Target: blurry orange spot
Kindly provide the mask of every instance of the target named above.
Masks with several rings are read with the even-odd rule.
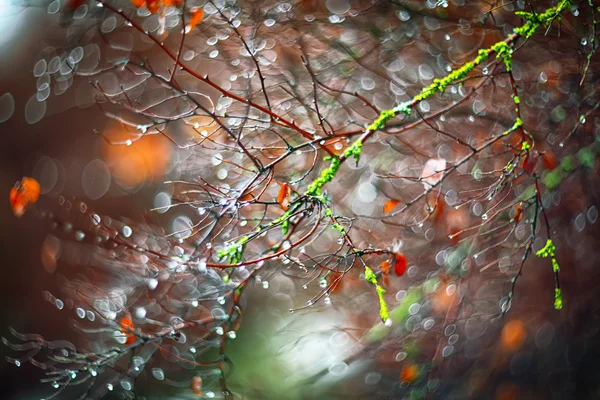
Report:
[[[204,15],[204,11],[201,7],[191,12],[191,17],[189,21],[187,31],[190,31],[203,20]]]
[[[495,400],[516,400],[518,397],[518,389],[515,385],[509,384],[502,384],[497,388],[496,393]]]
[[[15,216],[20,217],[24,214],[27,208],[32,204],[36,203],[39,198],[40,192],[40,185],[35,179],[28,177],[24,177],[21,181],[16,183],[10,191],[9,196],[10,204]]]
[[[555,156],[554,155],[550,150],[546,150],[548,151],[545,151],[542,157],[542,161],[544,168],[551,171],[557,168],[558,167],[558,163]]]
[[[138,138],[130,133],[120,124],[114,123],[104,130],[106,137],[113,143],[121,143],[131,141],[129,146],[106,143],[103,148],[103,157],[117,183],[122,186],[129,187],[135,187],[144,182],[159,181],[167,171],[172,155],[172,149],[168,139],[160,135],[146,135]]]
[[[127,336],[126,343],[127,344],[129,345],[134,343],[135,341],[135,335],[133,334],[134,326],[133,322],[131,318],[126,316],[127,317],[123,317],[120,321],[121,333]]]
[[[395,272],[397,276],[401,276],[405,273],[407,266],[407,260],[405,256],[401,253],[396,253],[395,255],[395,259],[394,272]]]
[[[183,1],[179,0],[163,0],[162,2],[163,6],[167,7],[168,6],[172,6],[177,7],[181,5]]]
[[[447,284],[443,285],[433,294],[431,301],[432,307],[437,313],[445,313],[453,304],[454,299],[456,295],[456,284],[452,283]]]
[[[284,183],[281,187],[278,194],[277,201],[280,206],[282,210],[287,211],[289,205],[290,199],[291,190],[288,184]]]
[[[427,216],[428,214],[433,222],[437,222],[443,214],[444,210],[444,201],[441,200],[436,193],[432,192],[429,194],[436,196],[431,199],[427,198],[427,205],[425,211]]]
[[[335,292],[341,290],[344,279],[342,279],[342,274],[337,272],[330,274],[327,277],[328,286],[334,285],[330,291]]]
[[[193,393],[199,396],[202,394],[202,379],[200,376],[196,376],[192,378],[191,386]]]
[[[56,268],[56,264],[61,252],[61,244],[59,239],[55,237],[50,235],[45,240],[42,246],[41,253],[41,258],[42,264],[44,268],[47,272],[51,273],[55,272]]]
[[[131,0],[131,3],[137,8],[141,8],[147,2],[144,0]]]
[[[397,200],[389,199],[391,200],[387,200],[384,204],[383,210],[384,214],[386,214],[393,210],[399,203],[399,201]]]
[[[400,373],[400,381],[410,383],[414,381],[418,376],[419,370],[417,366],[413,364],[406,364],[402,369]]]
[[[505,350],[511,352],[518,350],[524,342],[526,337],[526,330],[524,324],[519,320],[512,320],[505,325],[502,331],[501,336],[501,347]]]
[[[453,245],[459,242],[462,235],[459,233],[470,223],[469,218],[470,219],[465,207],[464,207],[457,210],[450,207],[446,215],[446,227],[449,239]]]

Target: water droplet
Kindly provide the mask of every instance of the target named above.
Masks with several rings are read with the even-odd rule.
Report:
[[[122,235],[126,238],[130,237],[132,234],[132,228],[128,226],[124,226],[122,229]]]
[[[227,337],[228,335],[229,339],[233,339],[232,340],[236,338],[237,336],[235,331],[229,331],[227,334]]]
[[[452,354],[454,350],[454,346],[448,345],[450,346],[445,346],[442,351],[442,355],[443,357],[447,357],[451,355]]]
[[[153,368],[152,371],[152,376],[157,380],[161,381],[165,379],[165,375],[163,370],[160,368]]]
[[[125,379],[121,381],[120,384],[123,389],[127,391],[131,390],[133,387],[132,381]]]
[[[264,281],[262,282],[262,286],[264,289],[268,289],[269,287],[269,283],[268,281]]]

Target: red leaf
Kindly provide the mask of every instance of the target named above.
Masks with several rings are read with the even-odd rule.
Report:
[[[405,273],[407,266],[407,260],[405,256],[401,253],[396,253],[395,256],[395,260],[394,271],[396,275],[401,276]]]

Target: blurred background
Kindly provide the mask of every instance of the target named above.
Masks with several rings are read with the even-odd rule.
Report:
[[[6,193],[0,209],[0,266],[3,270],[0,280],[0,335],[10,337],[9,326],[20,332],[42,332],[46,338],[76,340],[76,336],[68,327],[72,315],[61,312],[44,300],[43,292],[58,293],[59,275],[75,272],[57,269],[53,254],[44,245],[51,227],[31,213],[17,220],[8,204],[8,191],[22,176],[32,176],[40,182],[44,195],[38,206],[51,208],[59,195],[78,197],[97,212],[125,220],[145,221],[149,209],[162,205],[165,189],[160,182],[173,176],[173,170],[190,156],[162,136],[151,136],[125,147],[110,146],[96,133],[100,131],[119,141],[128,139],[119,126],[106,120],[97,106],[80,107],[76,96],[57,96],[48,102],[37,102],[35,67],[54,32],[45,9],[12,7],[8,0],[0,0],[0,177],[0,193]],[[464,398],[467,387],[471,398],[504,400],[515,399],[600,399],[600,308],[599,229],[597,222],[598,176],[576,177],[558,191],[561,197],[551,214],[562,247],[561,258],[566,305],[560,313],[548,306],[546,294],[554,280],[543,260],[528,261],[528,272],[519,281],[520,291],[508,316],[496,321],[468,319],[463,327],[469,340],[455,351],[456,357],[441,368],[443,389],[435,398]],[[237,338],[227,350],[235,366],[230,385],[249,399],[398,398],[391,388],[400,385],[399,374],[411,372],[402,362],[407,354],[383,339],[358,346],[358,338],[372,327],[355,315],[353,305],[362,300],[343,295],[333,301],[334,308],[319,304],[305,313],[289,314],[298,285],[285,275],[271,276],[268,291],[259,283],[246,293],[245,305],[250,304]],[[18,368],[2,359],[0,365],[1,398],[14,399],[39,398],[48,394],[47,385],[40,385],[41,371],[28,364]],[[2,356],[11,353],[5,346],[0,346]],[[587,119],[600,126],[594,114]],[[176,221],[160,221],[171,228]],[[187,398],[181,393],[164,397]],[[486,290],[486,281],[481,279],[481,289]],[[435,349],[437,343],[421,344]]]

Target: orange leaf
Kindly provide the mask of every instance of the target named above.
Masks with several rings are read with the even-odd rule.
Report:
[[[383,210],[384,214],[387,214],[388,213],[396,207],[400,202],[397,200],[389,199],[391,200],[387,200],[384,204]]]
[[[204,16],[204,11],[201,7],[191,12],[191,17],[188,24],[187,32],[191,31],[194,27],[202,21]]]
[[[28,177],[24,177],[21,181],[21,189],[28,198],[31,203],[35,203],[39,199],[40,191],[40,185],[35,179]]]
[[[127,344],[129,345],[134,343],[135,339],[135,335],[133,334],[134,326],[132,319],[130,317],[126,316],[127,317],[123,317],[120,321],[121,333],[127,335],[126,345]]]
[[[21,217],[30,205],[36,203],[39,198],[40,192],[40,185],[35,179],[28,177],[24,177],[21,181],[16,183],[10,191],[9,198],[12,210],[17,217]]]
[[[160,1],[158,0],[149,0],[146,2],[148,10],[153,14],[155,14],[159,11],[160,7]]]
[[[288,184],[284,183],[281,187],[278,194],[277,201],[280,206],[282,210],[287,211],[288,209],[289,204],[290,200],[291,190]]]
[[[405,273],[407,266],[407,260],[405,256],[401,253],[396,253],[395,256],[395,260],[394,271],[396,275],[401,276]]]
[[[523,216],[523,209],[520,203],[518,203],[515,209],[514,220],[518,224],[521,220]]]

